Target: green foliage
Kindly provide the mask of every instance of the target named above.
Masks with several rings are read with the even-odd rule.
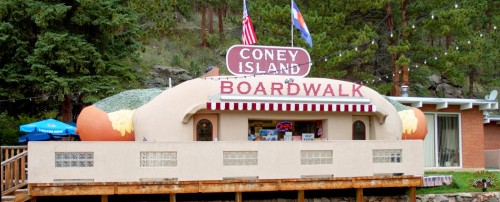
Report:
[[[172,59],[171,65],[174,66],[178,66],[176,67],[182,66],[182,60],[180,56],[178,55],[174,55]]]
[[[18,145],[18,137],[19,137],[25,134],[19,131],[19,126],[22,125],[42,120],[50,118],[55,118],[57,114],[57,111],[50,111],[43,114],[35,117],[26,115],[22,115],[12,116],[7,113],[7,111],[2,111],[4,112],[0,112],[0,133],[1,145]]]
[[[76,96],[75,100],[85,102],[92,102],[108,95],[111,89],[123,89],[127,85],[137,85],[141,77],[136,75],[132,64],[138,61],[137,52],[141,44],[136,40],[139,27],[136,14],[116,0],[100,1],[77,0],[65,1],[6,0],[0,3],[1,16],[0,35],[0,42],[2,47],[6,47],[0,54],[0,63],[3,68],[0,71],[0,99],[5,100],[39,97],[43,95],[58,97],[62,95]],[[27,111],[31,113],[44,113],[42,108],[35,109],[10,102],[8,110],[20,113]],[[47,101],[49,105],[58,105],[59,99]]]
[[[219,34],[208,34],[207,37],[208,46],[211,47],[215,48],[220,47],[221,43],[220,37]]]
[[[231,45],[241,44],[241,28],[242,6],[241,1],[216,0],[202,1],[176,0],[129,0],[125,1],[111,0],[100,1],[80,0],[2,0],[0,5],[0,97],[2,108],[13,114],[18,113],[33,116],[61,108],[62,95],[70,95],[76,104],[89,104],[126,89],[140,87],[148,77],[151,66],[160,65],[184,68],[194,77],[199,76],[207,66],[219,66],[222,74],[229,74],[225,66],[225,53]],[[403,27],[401,1],[383,0],[361,0],[354,2],[347,0],[318,0],[296,1],[312,36],[314,45],[311,49],[300,36],[300,32],[291,26],[290,0],[250,0],[247,4],[258,38],[257,45],[276,46],[291,46],[293,32],[293,46],[305,48],[310,54],[313,66],[308,76],[338,79],[362,83],[384,94],[390,94],[392,87],[393,62],[392,53],[397,57],[395,62],[398,67],[406,65],[410,68],[410,94],[417,96],[434,96],[428,88],[430,75],[444,76],[455,85],[464,87],[470,97],[482,97],[500,85],[500,68],[498,61],[500,42],[498,29],[492,27],[500,25],[500,2],[491,0],[461,0],[455,9],[454,3],[446,0],[426,1],[406,1],[406,27]],[[207,34],[208,48],[201,48],[201,18],[200,11],[202,5],[211,7],[213,11],[221,10],[223,14],[224,33]],[[389,30],[386,6],[391,5],[394,30]],[[17,102],[4,102],[10,99]],[[41,95],[49,99],[40,99]]]
[[[410,63],[410,59],[406,57],[404,55],[400,57],[396,60],[396,65],[401,66],[408,66]]]
[[[447,172],[427,172],[424,174],[429,176],[444,175],[452,175],[452,184],[448,185],[439,186],[433,187],[423,187],[417,189],[417,194],[434,194],[453,193],[474,192],[478,192],[482,190],[470,187],[471,180],[474,180],[476,172],[457,172],[449,171]],[[491,171],[491,173],[496,176],[496,180],[500,179],[500,172]],[[500,190],[500,186],[497,184],[496,188],[488,189],[488,191],[494,191],[492,190],[498,191]]]
[[[383,95],[389,95],[392,89],[392,84],[390,83],[382,83],[384,84],[379,84],[375,86],[368,86],[372,88],[378,92]]]
[[[412,46],[409,52],[412,53],[412,61],[427,61],[427,67],[430,74],[442,75],[458,86],[462,86],[469,90],[470,97],[483,97],[481,96],[475,96],[469,83],[476,85],[491,85],[491,87],[500,85],[498,79],[499,66],[495,65],[496,57],[491,57],[491,54],[496,54],[499,46],[498,37],[498,32],[491,28],[490,23],[498,24],[499,20],[492,17],[495,14],[487,11],[495,6],[494,2],[486,0],[478,1],[459,1],[456,8],[453,3],[441,1],[427,2],[424,3],[420,2],[408,7],[418,13],[420,11],[434,14],[434,19],[430,18],[423,18],[422,22],[410,33],[408,38]],[[422,85],[425,80],[412,80]],[[490,80],[490,82],[483,82],[482,78]],[[488,79],[493,77],[496,81]],[[410,22],[411,25],[418,22]],[[484,41],[489,41],[487,45]],[[494,11],[498,14],[498,10]]]
[[[181,23],[184,28],[179,28],[175,34],[172,34],[165,38],[154,39],[144,43],[149,45],[145,47],[144,52],[140,55],[144,62],[140,64],[146,69],[150,68],[154,65],[159,65],[168,66],[186,69],[192,77],[196,77],[202,74],[206,67],[213,66],[221,68],[221,73],[225,74],[225,52],[230,46],[241,43],[233,36],[234,28],[230,25],[223,25],[226,27],[227,31],[221,39],[220,33],[207,34],[208,48],[200,48],[201,42],[197,29],[192,27],[191,22],[188,23]],[[194,16],[191,18],[195,21],[199,20]],[[242,36],[240,32],[238,36]]]
[[[12,117],[8,116],[7,111],[6,113],[5,111],[0,113],[0,134],[2,145],[16,145],[18,144],[17,137],[18,139],[20,133],[18,127],[20,126],[16,124],[19,123]]]
[[[163,35],[173,33],[175,29],[176,21],[176,13],[190,14],[186,10],[186,3],[180,3],[174,0],[158,0],[160,1],[152,0],[145,1],[143,0],[127,0],[127,6],[136,12],[140,15],[140,21],[142,24],[143,37],[153,38],[161,34]]]

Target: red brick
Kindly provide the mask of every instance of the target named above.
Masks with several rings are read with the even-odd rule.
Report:
[[[484,137],[485,145],[485,150],[496,150],[500,149],[500,125],[495,122],[491,122],[493,123],[486,124],[484,125],[484,129],[485,139]]]

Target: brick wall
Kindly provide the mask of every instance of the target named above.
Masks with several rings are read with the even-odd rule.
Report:
[[[488,124],[486,124],[484,125],[484,129],[485,139],[484,137],[485,145],[485,150],[495,150],[500,149],[500,125],[496,124],[496,122],[492,122]]]
[[[479,110],[478,106],[474,106],[472,109],[464,110],[460,110],[460,106],[453,105],[445,109],[437,110],[435,105],[425,105],[419,109],[425,112],[434,112],[441,113],[439,112],[457,113],[461,114],[462,154],[462,168],[484,168],[484,136],[483,115],[481,110]]]

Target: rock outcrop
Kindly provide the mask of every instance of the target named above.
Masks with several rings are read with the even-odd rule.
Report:
[[[433,75],[429,77],[429,78],[431,85],[428,89],[433,92],[433,97],[450,98],[464,98],[465,94],[463,88],[459,86],[453,85],[449,80],[444,77],[435,75]]]
[[[189,74],[188,71],[185,70],[181,68],[167,67],[158,65],[154,65],[156,66],[153,66],[150,73],[150,77],[148,79],[145,83],[147,88],[164,88],[169,87],[169,78],[171,78],[171,86],[175,86],[185,81],[193,79]]]

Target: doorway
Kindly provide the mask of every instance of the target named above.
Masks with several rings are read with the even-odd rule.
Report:
[[[201,119],[203,120],[198,121],[196,128],[197,132],[196,133],[197,135],[196,140],[199,141],[212,141],[213,133],[213,125],[210,120],[205,119]]]
[[[218,139],[218,118],[217,114],[195,114],[193,117],[193,137],[194,141],[217,141]]]

